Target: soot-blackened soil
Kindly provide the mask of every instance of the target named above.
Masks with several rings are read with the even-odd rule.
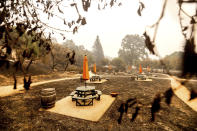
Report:
[[[71,131],[80,130],[111,130],[113,131],[120,130],[124,131],[129,130],[145,131],[149,130],[151,131],[156,130],[160,131],[165,130],[171,131],[192,130],[190,131],[197,130],[197,113],[190,108],[183,102],[175,96],[172,97],[172,101],[169,107],[165,102],[165,98],[161,102],[161,110],[156,113],[155,119],[154,123],[150,121],[151,117],[151,104],[156,94],[160,93],[161,94],[170,88],[170,80],[163,80],[155,79],[151,82],[141,81],[133,81],[128,77],[111,77],[108,81],[102,84],[96,85],[96,89],[101,90],[103,94],[110,94],[111,92],[115,92],[120,93],[115,101],[103,116],[98,122],[94,122],[83,120],[49,112],[43,111],[39,111],[41,106],[40,101],[40,93],[41,89],[46,88],[52,87],[56,89],[57,101],[67,96],[78,86],[83,85],[79,80],[68,80],[52,83],[42,85],[34,87],[30,90],[24,93],[14,95],[6,97],[0,98],[0,130],[28,130],[26,131],[35,130],[56,130],[73,130]],[[121,104],[126,102],[130,98],[136,98],[139,103],[139,107],[140,109],[136,118],[132,123],[131,121],[132,115],[135,111],[135,105],[129,108],[127,113],[123,113],[121,124],[117,123],[120,116],[120,112],[118,110]]]

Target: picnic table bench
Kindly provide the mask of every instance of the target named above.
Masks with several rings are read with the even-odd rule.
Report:
[[[101,77],[97,75],[96,76],[92,76],[90,79],[90,81],[94,81],[97,80],[101,81]]]
[[[72,92],[68,95],[72,97],[72,102],[73,101],[75,100],[73,97],[77,92],[78,91],[74,91]]]
[[[72,101],[76,101],[76,106],[86,106],[93,105],[93,101],[94,99],[99,100],[100,100],[100,96],[102,95],[102,92],[98,90],[97,89],[96,91],[94,86],[83,86],[76,88],[76,90],[70,93],[71,98],[72,96]]]
[[[74,96],[75,95],[77,91],[74,91],[70,93],[70,96]]]
[[[93,105],[93,99],[97,98],[95,97],[97,96],[85,97],[86,98],[83,97],[73,96],[73,100],[74,98],[76,102],[76,106],[86,106]],[[81,101],[81,102],[80,103],[80,101]]]
[[[96,90],[98,97],[95,99],[100,100],[100,95],[101,97],[102,93],[100,90]]]

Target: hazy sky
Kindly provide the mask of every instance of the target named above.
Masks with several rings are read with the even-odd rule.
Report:
[[[137,34],[142,35],[145,30],[146,25],[152,25],[157,19],[160,15],[162,4],[162,0],[152,0],[150,1],[144,0],[145,8],[142,13],[142,17],[138,16],[137,11],[139,5],[138,0],[122,0],[122,6],[119,7],[109,8],[101,11],[97,10],[97,5],[92,5],[86,15],[85,13],[87,23],[85,26],[81,26],[76,34],[74,35],[71,33],[66,33],[65,36],[67,39],[71,39],[78,45],[84,45],[85,48],[91,50],[97,35],[99,35],[100,39],[104,52],[105,56],[116,57],[118,56],[118,51],[121,46],[121,42],[124,37],[128,34]],[[167,8],[163,19],[160,24],[157,36],[156,42],[156,46],[158,51],[161,56],[164,56],[178,50],[182,50],[183,46],[183,38],[180,32],[180,28],[178,19],[177,14],[177,10],[178,6],[176,4],[176,0],[168,0]],[[61,25],[57,19],[50,20],[50,24],[55,25],[60,28],[63,27],[62,22]],[[63,10],[67,16],[74,18],[75,14],[69,13],[73,11],[65,8]],[[59,43],[63,42],[61,35],[54,35]],[[151,30],[148,31],[151,33]]]

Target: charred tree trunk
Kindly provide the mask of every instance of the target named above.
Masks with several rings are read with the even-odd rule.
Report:
[[[12,89],[17,89],[17,81],[15,73],[13,73],[14,84],[14,88]]]
[[[28,77],[28,82],[25,76],[24,77],[24,88],[27,90],[29,90],[30,84],[32,83],[31,78],[31,76]]]
[[[55,68],[55,66],[58,64],[55,64],[55,57],[52,51],[51,50],[52,62],[52,67],[51,67],[53,71]]]
[[[67,62],[65,67],[64,70],[65,72],[68,67],[69,63]]]
[[[25,70],[27,73],[29,69],[31,64],[32,64],[33,60],[32,58],[25,69]]]

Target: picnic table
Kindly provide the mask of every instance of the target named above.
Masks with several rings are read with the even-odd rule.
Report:
[[[137,75],[137,81],[138,79],[142,80],[146,80],[147,76],[145,75]]]
[[[76,101],[76,106],[86,106],[93,105],[93,100],[95,99],[100,100],[100,95],[102,94],[101,91],[97,90],[96,91],[94,86],[79,86],[81,87],[77,87],[76,90],[71,93],[70,96],[72,96],[72,100],[75,101]]]
[[[94,81],[97,80],[101,81],[101,77],[97,75],[95,75],[91,77],[90,80],[90,81]]]
[[[76,92],[77,96],[84,97],[84,98],[89,95],[95,95],[95,86],[81,86],[76,88]]]

